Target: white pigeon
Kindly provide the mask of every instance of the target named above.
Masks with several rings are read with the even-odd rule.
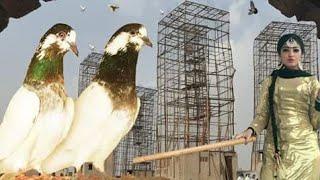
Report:
[[[32,59],[22,86],[17,91],[9,103],[2,122],[0,126],[0,173],[15,173],[29,170],[30,169],[39,169],[42,160],[46,158],[56,147],[66,135],[71,124],[74,112],[74,103],[72,99],[67,97],[64,86],[63,65],[63,57],[70,49],[78,56],[78,51],[75,43],[76,37],[75,31],[69,26],[65,24],[56,24],[47,31],[41,39],[38,47]]]
[[[42,163],[42,170],[47,173],[51,173],[72,166],[78,170],[83,163],[87,162],[91,162],[100,172],[104,172],[104,162],[120,141],[132,127],[137,117],[140,106],[140,101],[136,94],[136,85],[135,81],[136,73],[136,66],[139,52],[143,45],[147,45],[152,47],[152,44],[147,36],[147,31],[143,25],[134,23],[125,25],[115,32],[107,44],[105,50],[102,61],[99,67],[98,71],[90,85],[82,92],[75,104],[75,118],[68,134],[66,138],[49,157]]]
[[[91,51],[95,51],[95,46],[91,44],[88,44],[89,47]]]
[[[160,14],[163,15],[164,15],[164,11],[160,9]]]
[[[83,12],[86,10],[86,6],[84,6],[80,5],[80,9],[82,13]]]

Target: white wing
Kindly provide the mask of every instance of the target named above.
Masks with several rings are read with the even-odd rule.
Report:
[[[108,131],[104,131],[103,137],[102,137],[98,147],[97,147],[95,152],[90,156],[89,161],[89,162],[93,162],[95,167],[99,169],[97,170],[103,171],[104,169],[104,161],[113,151],[119,143],[122,138],[130,131],[136,120],[139,113],[140,105],[140,100],[141,99],[137,98],[137,105],[134,116],[129,112],[125,110],[121,110],[113,111],[111,115],[110,116],[110,121],[108,121],[106,125]]]
[[[99,140],[106,120],[111,112],[113,108],[112,103],[105,89],[97,83],[95,82],[89,85],[81,94],[75,105],[75,113],[73,122],[65,140],[58,146],[55,150],[42,164],[42,171],[48,173],[54,172],[70,166],[76,166],[77,169],[86,159],[86,155],[91,153],[99,144]]]
[[[15,94],[12,98],[8,106],[6,111],[2,122],[0,126],[0,160],[6,157],[12,153],[16,149],[18,145],[20,145],[27,136],[33,125],[35,119],[39,113],[40,101],[37,95],[29,90],[22,86]]]
[[[62,141],[66,136],[70,128],[73,119],[74,113],[74,103],[72,98],[67,98],[63,105],[57,105],[55,110],[50,113],[48,113],[44,116],[38,115],[42,117],[41,119],[37,120],[36,125],[34,125],[35,129],[33,129],[27,139],[31,139],[30,143],[33,144],[32,152],[30,158],[29,162],[29,166],[31,169],[35,169],[39,168],[42,161],[49,156]]]
[[[74,115],[75,110],[74,101],[73,99],[68,97],[65,104],[65,120],[66,122],[63,134],[62,135],[62,140],[66,137],[69,131],[73,121]]]

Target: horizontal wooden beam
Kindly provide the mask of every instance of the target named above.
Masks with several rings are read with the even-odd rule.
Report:
[[[160,153],[155,154],[151,155],[137,157],[133,159],[133,163],[140,163],[148,161],[156,160],[173,157],[174,156],[179,156],[192,153],[204,151],[208,150],[217,149],[225,147],[232,146],[245,143],[245,139],[243,138],[239,139],[236,139],[228,140],[210,144],[194,147],[188,148],[172,151]],[[256,137],[252,137],[246,142],[254,142],[256,139]]]

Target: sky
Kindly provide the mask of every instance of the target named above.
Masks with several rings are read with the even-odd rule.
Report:
[[[141,50],[137,67],[137,85],[147,87],[156,88],[157,38],[157,25],[159,20],[164,16],[160,14],[160,8],[166,14],[172,10],[182,2],[182,0],[57,0],[52,2],[42,3],[42,7],[19,19],[10,19],[9,25],[4,31],[0,33],[0,48],[1,60],[0,82],[2,82],[0,90],[0,117],[2,117],[10,100],[19,87],[21,86],[31,59],[42,35],[51,27],[57,23],[66,23],[73,27],[77,33],[77,43],[80,54],[78,58],[70,52],[65,56],[64,63],[64,68],[65,86],[70,97],[77,97],[79,67],[80,63],[91,51],[88,44],[93,44],[98,52],[102,51],[109,38],[118,28],[127,23],[137,22],[145,25],[149,35],[154,44],[153,48],[146,47]],[[235,110],[235,132],[237,133],[247,128],[253,117],[253,41],[266,26],[272,21],[296,22],[294,17],[289,19],[282,15],[279,11],[268,4],[267,0],[253,0],[259,11],[257,15],[248,16],[249,0],[193,0],[193,1],[231,12],[230,13],[230,41],[232,49],[233,61],[236,72],[234,78]],[[246,169],[250,168],[250,157],[251,145],[241,145],[236,148],[238,154],[239,168]],[[119,5],[119,10],[115,12],[111,12],[108,8],[109,3],[115,3]],[[86,7],[85,11],[81,12],[80,5]]]

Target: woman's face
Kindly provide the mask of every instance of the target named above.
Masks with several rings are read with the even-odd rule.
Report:
[[[299,68],[299,63],[301,59],[302,52],[300,46],[295,40],[291,39],[289,39],[282,47],[281,49],[280,56],[282,64],[286,66],[289,69],[294,69],[298,70]]]

